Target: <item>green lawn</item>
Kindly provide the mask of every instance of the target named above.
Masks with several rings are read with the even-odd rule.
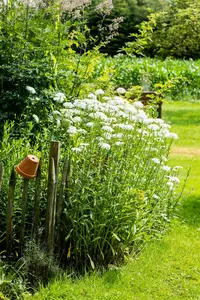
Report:
[[[170,164],[183,166],[180,172],[180,176],[183,182],[189,168],[191,168],[189,177],[182,198],[181,202],[177,208],[175,217],[171,224],[170,228],[162,240],[152,242],[146,246],[141,255],[137,258],[130,259],[125,266],[107,271],[102,275],[96,274],[88,275],[84,278],[75,281],[65,278],[58,280],[51,284],[46,288],[41,288],[40,292],[35,294],[35,296],[27,299],[75,299],[79,300],[88,299],[99,300],[108,299],[112,300],[117,299],[131,300],[178,299],[200,299],[200,189],[200,152],[198,152],[200,133],[200,104],[196,103],[177,102],[165,104],[163,118],[172,124],[172,131],[177,132],[180,138],[175,143],[173,148],[177,151],[172,151],[170,158]]]

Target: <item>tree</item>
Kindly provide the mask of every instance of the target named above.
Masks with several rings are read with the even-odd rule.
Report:
[[[88,20],[88,25],[91,29],[92,34],[95,36],[100,35],[99,28],[103,19],[103,26],[108,26],[112,24],[113,20],[119,20],[119,18],[123,18],[123,22],[120,22],[117,30],[118,34],[112,39],[112,43],[110,43],[101,51],[111,54],[116,54],[119,49],[127,42],[131,40],[130,35],[132,33],[138,33],[137,25],[143,21],[148,19],[149,11],[161,11],[166,4],[166,2],[162,0],[115,0],[111,1],[113,4],[113,8],[109,14],[104,16],[102,20],[102,16],[96,8],[97,4],[103,2],[99,0],[92,0],[92,6],[91,6],[87,16]],[[104,37],[106,39],[106,31]]]
[[[199,0],[172,0],[169,4],[165,11],[149,15],[149,22],[144,22],[140,27],[140,33],[137,37],[137,42],[144,40],[144,31],[147,27],[151,28],[145,36],[146,42],[147,43],[143,43],[143,54],[149,54],[153,56],[160,56],[164,58],[168,56],[179,58],[191,58],[196,59],[200,57],[200,4]],[[132,46],[136,44],[134,40]],[[128,46],[131,47],[131,42]]]

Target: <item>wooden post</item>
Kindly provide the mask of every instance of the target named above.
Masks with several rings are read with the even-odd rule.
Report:
[[[1,190],[1,185],[3,180],[4,170],[3,166],[3,162],[0,162],[0,192]]]
[[[40,221],[40,215],[39,217],[40,209],[40,201],[41,183],[41,159],[40,161],[37,172],[35,188],[35,196],[34,213],[33,230],[33,234],[36,239],[38,238],[39,227]]]
[[[29,179],[25,178],[23,180],[23,190],[22,203],[22,207],[21,222],[20,239],[20,248],[21,256],[23,253],[24,242],[25,226],[25,220],[27,204],[28,196],[28,187]]]
[[[55,196],[55,190],[56,182],[55,169],[54,158],[51,158],[51,161],[49,171],[49,178],[48,176],[49,181],[47,199],[46,219],[45,234],[45,239],[48,251],[50,252],[48,253],[52,253],[54,245],[54,232],[52,232],[53,218],[54,217],[53,215]]]
[[[6,230],[6,254],[8,258],[11,254],[12,250],[12,245],[13,227],[13,219],[12,221],[13,215],[13,206],[14,194],[16,182],[16,176],[15,171],[13,166],[12,170],[9,183],[8,199],[7,204],[7,211]]]
[[[56,215],[57,201],[57,197],[58,179],[59,168],[60,152],[60,142],[58,141],[52,141],[51,144],[50,153],[50,157],[52,157],[54,158],[55,174],[55,186],[53,206],[53,212],[52,229],[52,244],[54,248],[55,236],[55,225]]]
[[[63,206],[63,201],[65,189],[67,181],[67,178],[69,178],[70,171],[70,167],[71,161],[70,159],[66,158],[64,164],[62,175],[62,180],[60,189],[60,193],[58,201],[57,212],[57,248],[57,252],[59,252],[60,246],[60,231],[61,217]]]

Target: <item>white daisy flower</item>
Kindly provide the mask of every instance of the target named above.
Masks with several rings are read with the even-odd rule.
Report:
[[[62,104],[64,105],[63,106],[66,108],[73,108],[75,106],[70,102],[66,102]]]
[[[26,90],[30,93],[32,94],[36,94],[36,90],[32,87],[30,86],[26,86]]]
[[[59,92],[57,93],[56,93],[54,97],[54,101],[61,103],[63,103],[65,101],[65,97],[66,98],[64,93],[60,92]]]
[[[82,151],[82,149],[77,147],[73,147],[72,149],[71,147],[71,151],[76,152],[77,153]]]
[[[103,126],[102,129],[103,130],[110,132],[113,132],[115,130],[109,126],[105,125],[107,126]]]
[[[82,121],[81,117],[77,116],[73,118],[73,122],[76,123],[80,123]]]
[[[99,146],[103,149],[110,150],[111,146],[109,144],[102,142],[98,144],[100,145]]]
[[[39,123],[39,117],[35,114],[31,115],[33,116],[35,122],[38,123]]]
[[[133,107],[134,105],[136,109],[137,107],[138,109],[143,108],[144,104],[143,106],[142,102],[138,101],[136,101],[133,103]]]
[[[120,87],[116,89],[116,92],[120,94],[125,94],[126,92],[127,91],[123,88]]]
[[[167,172],[169,172],[171,169],[171,167],[167,166],[161,166],[161,169]]]
[[[105,94],[105,92],[101,89],[99,89],[95,91],[95,94],[96,96]]]
[[[70,126],[67,131],[69,134],[74,135],[77,133],[77,128],[74,126]]]
[[[152,158],[151,160],[156,164],[160,164],[160,160],[157,158]]]

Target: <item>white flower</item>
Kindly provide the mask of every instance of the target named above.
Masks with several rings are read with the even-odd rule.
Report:
[[[109,97],[104,96],[103,99],[103,100],[108,101],[112,99],[113,98]]]
[[[67,131],[69,134],[74,135],[77,133],[77,128],[74,126],[70,126]]]
[[[33,117],[36,123],[39,123],[39,117],[37,115],[33,114]]]
[[[162,119],[158,118],[156,119],[154,119],[154,123],[155,123],[159,124],[164,125],[164,121]],[[166,125],[168,125],[167,123]]]
[[[170,182],[176,183],[179,184],[180,182],[179,178],[174,176],[166,176],[168,177]]]
[[[78,109],[73,109],[73,113],[79,115],[81,114],[81,111]]]
[[[95,94],[91,93],[89,93],[88,96],[90,99],[97,100],[97,98]]]
[[[161,166],[161,169],[167,172],[169,172],[171,169],[171,167],[167,166]]]
[[[151,159],[154,163],[159,164],[160,164],[160,160],[157,158],[153,158]]]
[[[82,121],[81,117],[77,116],[73,118],[73,122],[76,123],[80,123]]]
[[[137,111],[135,107],[134,106],[127,103],[124,105],[124,111],[128,113],[137,114]]]
[[[79,147],[81,148],[85,148],[91,144],[87,143],[81,143]]]
[[[66,102],[62,104],[64,105],[63,106],[66,108],[73,108],[75,106],[70,102]]]
[[[152,198],[156,199],[160,199],[159,198],[156,194],[153,194]]]
[[[117,127],[118,127],[125,130],[133,130],[134,129],[133,125],[125,124],[115,124],[112,126]]]
[[[144,122],[144,120],[148,118],[144,111],[140,111],[136,116],[136,120],[140,122]]]
[[[119,133],[111,135],[114,137],[112,138],[119,138],[119,139],[123,137],[123,134],[122,133]]]
[[[103,95],[104,93],[105,92],[101,89],[99,89],[95,91],[95,95],[99,96],[97,95]]]
[[[108,118],[107,117],[103,112],[98,112],[99,111],[96,112],[88,115],[93,118],[97,118],[102,119],[102,120],[107,121]]]
[[[113,137],[112,136],[110,133],[106,132],[102,135],[107,139],[109,140]]]
[[[120,94],[125,94],[126,92],[127,91],[123,88],[120,87],[116,89],[116,92]]]
[[[86,126],[89,127],[93,127],[94,125],[94,123],[93,122],[90,122],[86,123]]]
[[[173,167],[174,172],[175,171],[179,169],[182,169],[184,167],[180,166],[177,166]]]
[[[160,125],[162,126],[162,128],[168,129],[172,127],[168,124],[164,123]]]
[[[168,181],[166,184],[168,185],[170,190],[173,190],[174,185],[173,182]]]
[[[98,144],[100,145],[99,146],[103,149],[110,150],[111,146],[109,144],[102,142]]]
[[[175,139],[175,140],[178,139],[178,135],[175,133],[169,133],[166,137],[168,138]]]
[[[155,124],[151,124],[147,126],[150,130],[155,131],[159,130],[159,126]]]
[[[113,132],[115,130],[109,126],[103,126],[102,129],[109,132]]]
[[[82,129],[78,129],[77,131],[82,134],[86,134],[88,132],[86,130]]]
[[[54,97],[54,101],[56,101],[60,103],[63,103],[65,99],[65,94],[61,92],[57,92],[59,93],[56,93]]]
[[[70,151],[77,152],[75,153],[80,152],[81,152],[82,149],[80,148],[75,147],[70,149],[72,150]]]
[[[56,119],[56,126],[59,127],[60,127],[61,122],[60,119]]]
[[[124,142],[119,141],[115,143],[117,146],[124,145]]]
[[[142,122],[146,125],[153,123],[155,119],[151,118],[148,118],[146,119]]]
[[[76,100],[74,102],[74,106],[82,109],[86,109],[87,105],[84,101]]]
[[[26,90],[32,94],[36,94],[36,90],[32,87],[30,86],[26,86]]]
[[[112,105],[117,105],[115,104],[120,105],[124,105],[124,99],[122,97],[116,96],[111,100],[110,99],[109,104]]]
[[[51,114],[56,115],[61,115],[61,113],[59,111],[55,110],[51,112],[53,113]]]
[[[138,101],[136,101],[132,104],[136,107],[134,108],[140,108],[138,109],[143,108],[144,104],[143,106],[142,102]]]

